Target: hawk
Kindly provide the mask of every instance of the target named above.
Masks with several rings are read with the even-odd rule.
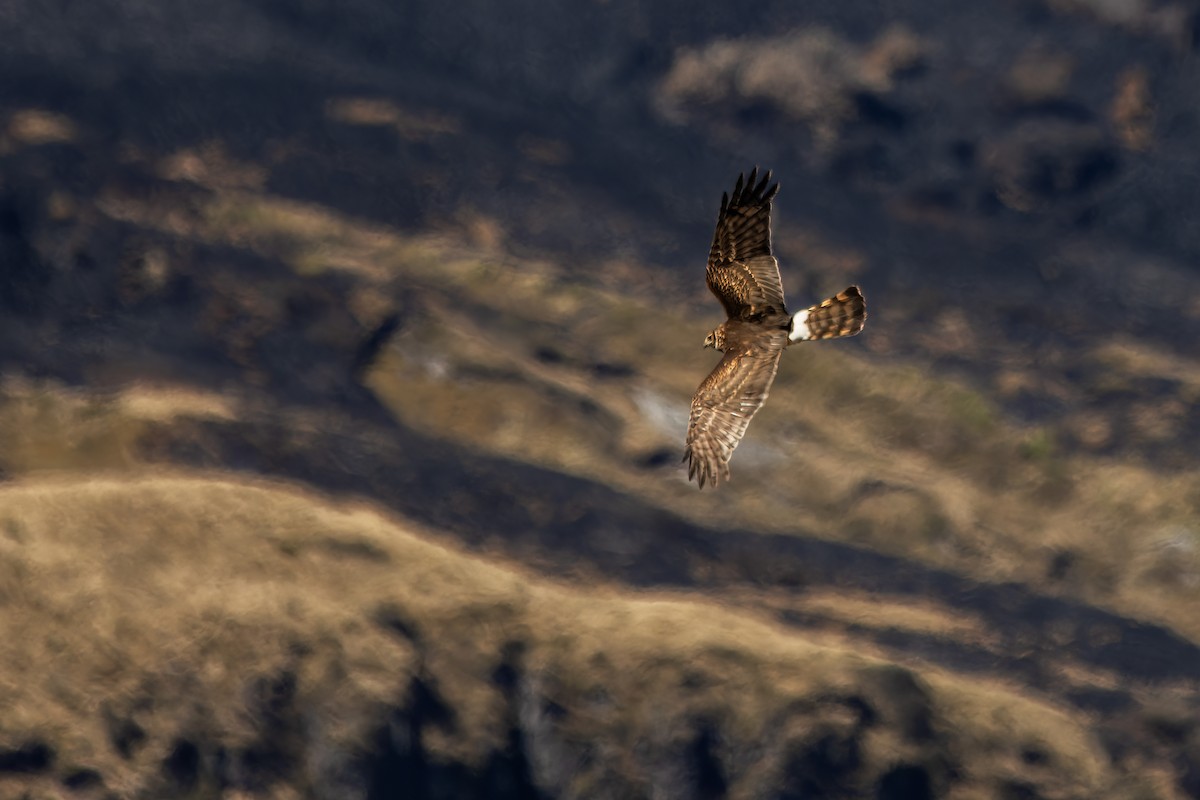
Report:
[[[772,254],[770,236],[771,203],[780,186],[772,183],[769,170],[759,182],[757,166],[747,177],[740,174],[732,194],[723,195],[706,269],[706,283],[725,309],[728,319],[705,337],[704,345],[723,352],[723,358],[698,388],[692,400],[684,460],[689,463],[688,479],[696,478],[700,488],[730,477],[728,462],[754,415],[766,400],[784,348],[796,342],[850,336],[862,331],[866,317],[864,296],[856,285],[818,304],[791,315],[786,308],[777,260]]]

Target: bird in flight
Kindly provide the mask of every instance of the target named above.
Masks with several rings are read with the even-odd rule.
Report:
[[[728,462],[753,417],[766,400],[784,348],[796,342],[850,336],[862,331],[866,317],[864,296],[855,285],[824,301],[791,315],[786,308],[777,260],[772,254],[770,235],[771,204],[780,186],[772,184],[769,170],[759,182],[757,166],[748,176],[740,175],[732,194],[723,196],[706,269],[706,283],[725,309],[728,319],[706,336],[704,344],[724,353],[723,358],[698,388],[692,399],[684,460],[688,462],[689,480],[696,478],[700,488],[730,477]]]

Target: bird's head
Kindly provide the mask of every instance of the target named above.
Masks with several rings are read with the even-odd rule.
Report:
[[[723,352],[725,344],[724,327],[723,325],[715,329],[706,336],[704,343],[705,348],[712,348]]]

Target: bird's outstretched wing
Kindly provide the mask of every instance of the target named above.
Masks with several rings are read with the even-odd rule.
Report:
[[[724,194],[706,269],[706,283],[721,302],[730,318],[747,319],[761,313],[786,313],[783,289],[777,262],[771,251],[770,230],[771,203],[778,191],[778,184],[772,184],[769,170],[759,182],[757,166],[746,178],[740,174],[732,195]]]
[[[745,433],[752,417],[764,403],[776,374],[783,349],[787,343],[787,332],[761,330],[749,342],[727,349],[722,360],[700,385],[692,399],[684,458],[689,464],[689,480],[697,477],[700,488],[710,481],[715,487],[720,481],[729,477],[729,460]]]

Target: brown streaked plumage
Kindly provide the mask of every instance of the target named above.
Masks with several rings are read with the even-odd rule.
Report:
[[[865,301],[858,287],[852,286],[833,297],[793,315],[787,311],[777,262],[772,254],[770,238],[771,203],[779,188],[768,171],[759,182],[757,166],[746,179],[740,174],[732,195],[723,195],[706,271],[706,283],[725,309],[728,319],[708,335],[704,345],[724,352],[723,358],[698,388],[692,400],[684,461],[689,461],[689,479],[696,478],[700,487],[729,478],[729,461],[755,413],[765,402],[784,348],[798,341],[857,335],[866,320]]]

